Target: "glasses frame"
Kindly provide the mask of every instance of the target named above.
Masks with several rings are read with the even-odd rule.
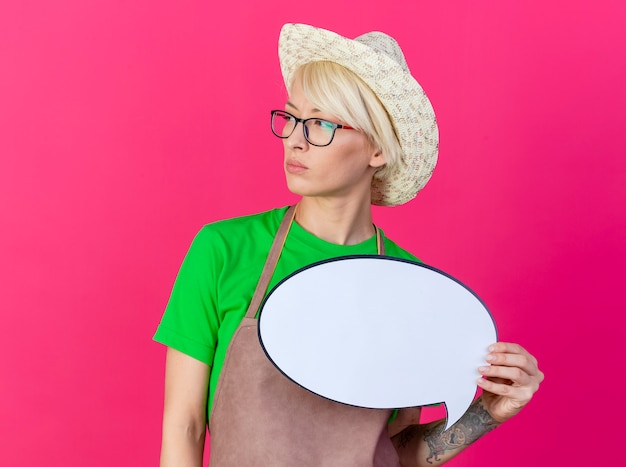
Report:
[[[307,142],[312,145],[318,147],[325,147],[331,144],[334,139],[337,129],[358,130],[350,126],[336,123],[328,120],[315,117],[304,119],[299,118],[288,112],[283,110],[271,110],[271,128],[274,135],[282,139],[287,139],[293,134],[297,127],[298,123],[302,123],[303,133]],[[329,124],[332,128],[332,134],[328,143],[322,145],[311,142],[308,135],[306,123],[313,120],[321,121]],[[277,134],[273,126],[274,119],[277,114],[284,114],[294,119],[295,124],[291,132],[286,136]]]

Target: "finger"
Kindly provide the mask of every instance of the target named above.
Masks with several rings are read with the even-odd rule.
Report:
[[[495,366],[483,366],[479,368],[479,373],[491,379],[497,378],[511,382],[509,384],[517,385],[518,386],[531,384],[533,378],[527,373],[519,367],[499,366]]]
[[[482,388],[483,390],[496,395],[505,397],[512,402],[517,401],[519,408],[531,400],[533,395],[536,391],[532,388],[528,386],[520,386],[502,383],[485,378],[480,378],[477,382],[478,386]]]
[[[531,355],[525,348],[520,345],[516,343],[504,342],[497,342],[489,346],[489,351],[492,352],[508,353],[517,354],[526,354]]]
[[[485,358],[486,362],[494,366],[503,366],[507,367],[518,368],[529,374],[533,375],[537,373],[538,369],[536,363],[531,356],[528,356],[516,354],[490,353]]]
[[[538,364],[536,358],[520,346],[518,344],[504,343],[496,343],[489,347],[490,353],[486,356],[486,361],[493,365],[497,365],[515,367],[521,368],[527,373],[531,375],[535,375],[539,374]]]

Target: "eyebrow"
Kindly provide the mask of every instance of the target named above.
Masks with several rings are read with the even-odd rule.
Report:
[[[289,106],[296,110],[298,110],[298,109],[292,102],[288,101],[286,102],[286,106]],[[312,109],[312,112],[321,112],[321,110],[316,108]]]

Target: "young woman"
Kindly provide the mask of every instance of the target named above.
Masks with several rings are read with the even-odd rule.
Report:
[[[491,345],[479,384],[484,393],[452,428],[443,432],[443,421],[419,425],[419,408],[394,412],[345,406],[309,393],[284,377],[266,358],[258,341],[255,316],[265,291],[299,268],[332,257],[356,254],[380,254],[416,260],[373,226],[371,205],[398,205],[411,200],[428,180],[436,163],[438,136],[433,110],[421,87],[409,73],[401,50],[392,38],[382,33],[369,33],[352,40],[310,25],[284,25],[279,40],[279,58],[289,97],[283,109],[271,111],[272,132],[284,141],[284,169],[289,189],[302,197],[296,206],[209,224],[198,233],[182,265],[155,339],[167,345],[165,397],[161,466],[201,466],[207,422],[209,424],[211,466],[414,466],[442,464],[494,427],[515,415],[531,398],[543,378],[535,359],[519,345],[499,342]]]

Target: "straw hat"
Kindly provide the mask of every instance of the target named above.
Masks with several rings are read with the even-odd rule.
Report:
[[[302,24],[285,24],[281,30],[279,41],[279,58],[285,84],[289,89],[294,73],[298,67],[308,62],[327,61],[338,63],[356,74],[369,86],[379,99],[389,115],[404,155],[382,181],[375,177],[372,186],[372,204],[390,206],[403,204],[415,197],[428,181],[436,164],[438,149],[438,130],[432,105],[419,84],[411,75],[400,47],[392,37],[380,32],[369,32],[351,40],[330,31]]]

